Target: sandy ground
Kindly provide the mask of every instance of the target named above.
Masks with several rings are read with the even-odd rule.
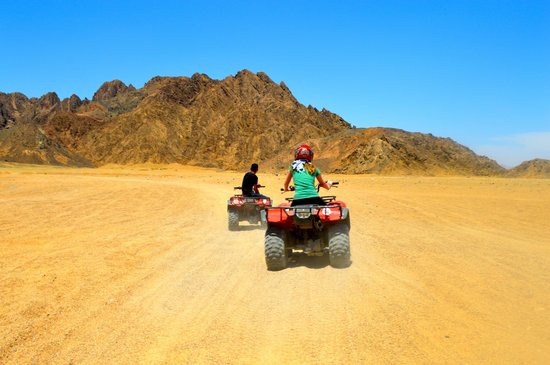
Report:
[[[227,231],[226,201],[242,174],[173,166],[156,167],[81,169],[2,165],[0,169],[0,364],[134,364],[138,363],[247,364],[385,364],[408,363],[442,364],[550,364],[550,180],[522,179],[343,176],[325,176],[341,182],[335,193],[350,205],[352,222],[351,241],[353,263],[348,269],[332,269],[325,258],[298,258],[286,271],[267,272],[264,261],[262,229],[249,226],[236,233]],[[268,186],[264,191],[280,203],[283,197],[278,191],[284,177],[260,173],[260,182]]]

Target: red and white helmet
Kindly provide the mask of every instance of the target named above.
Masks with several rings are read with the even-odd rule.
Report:
[[[297,148],[294,153],[295,160],[302,159],[304,159],[310,162],[314,159],[313,158],[314,154],[312,150],[308,145],[304,144],[303,144]]]

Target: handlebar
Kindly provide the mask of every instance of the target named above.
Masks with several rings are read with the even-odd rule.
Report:
[[[289,191],[295,191],[295,187],[293,186],[289,186]],[[285,192],[284,188],[279,189],[284,193]]]
[[[236,190],[242,190],[242,186],[237,186],[233,188]],[[258,188],[264,188],[267,186],[260,185],[255,186]]]
[[[339,183],[340,182],[332,182],[332,187],[336,187],[334,188],[338,187]],[[319,183],[316,188],[317,190],[318,193],[320,190],[321,185]]]

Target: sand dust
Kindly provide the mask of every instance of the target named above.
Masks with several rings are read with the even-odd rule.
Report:
[[[264,261],[262,229],[249,226],[238,232],[227,231],[226,201],[243,174],[177,166],[81,169],[4,165],[0,169],[0,364],[134,364],[138,363],[247,364],[385,364],[408,363],[542,364],[550,362],[550,180],[487,178],[438,178],[354,176],[324,176],[340,181],[340,188],[333,191],[350,205],[352,264],[348,269],[332,269],[325,258],[299,259],[281,272],[267,272]],[[281,203],[280,187],[284,177],[260,173],[260,182],[268,186],[264,191]]]

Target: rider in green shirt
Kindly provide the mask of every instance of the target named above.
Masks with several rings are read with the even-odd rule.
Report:
[[[322,178],[320,170],[311,163],[313,156],[313,152],[308,145],[303,144],[295,150],[295,159],[289,168],[289,171],[284,183],[284,191],[289,191],[288,187],[291,179],[294,179],[295,193],[291,206],[311,204],[325,205],[325,203],[319,195],[315,187],[315,178],[319,182],[320,186],[328,190],[332,187],[332,181],[326,181]]]

